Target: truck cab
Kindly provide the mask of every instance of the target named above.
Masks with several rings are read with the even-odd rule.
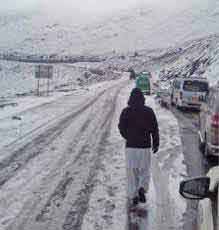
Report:
[[[148,72],[140,72],[142,73],[138,74],[136,81],[136,87],[140,89],[143,93],[143,94],[150,95],[151,93],[151,86],[150,82],[151,74]]]

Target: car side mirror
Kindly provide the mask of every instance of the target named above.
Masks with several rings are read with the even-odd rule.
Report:
[[[210,183],[210,178],[208,177],[198,177],[200,178],[195,178],[183,181],[180,183],[180,187],[179,191],[182,196],[187,199],[197,199],[195,200],[203,199],[209,197],[210,197],[210,193],[209,189]]]

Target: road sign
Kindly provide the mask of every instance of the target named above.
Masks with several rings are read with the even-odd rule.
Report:
[[[37,80],[37,95],[40,96],[40,79],[47,79],[47,95],[49,95],[49,85],[50,85],[49,83],[53,76],[53,66],[51,65],[39,65],[35,66],[35,77]]]

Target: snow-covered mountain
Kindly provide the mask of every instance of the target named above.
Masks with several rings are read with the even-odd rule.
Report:
[[[188,4],[172,9],[168,7],[142,4],[130,9],[120,10],[113,14],[103,17],[83,18],[75,12],[74,16],[60,18],[60,16],[50,15],[40,12],[25,14],[1,14],[0,19],[0,53],[11,52],[18,52],[28,55],[54,55],[61,56],[65,55],[98,54],[104,54],[107,58],[105,62],[91,64],[98,70],[109,69],[118,71],[127,70],[131,65],[137,71],[148,69],[154,72],[158,72],[163,69],[167,70],[162,77],[168,79],[178,75],[183,75],[204,74],[212,83],[216,83],[219,79],[219,71],[218,67],[219,57],[219,34],[218,30],[219,14],[219,2],[215,0],[201,0],[203,1],[192,0]],[[34,69],[33,65],[29,65],[18,63],[13,63],[2,61],[0,64],[0,85],[2,97],[35,90]],[[75,81],[80,78],[85,82],[96,82],[100,78],[95,76],[93,81],[91,78],[95,75],[90,74],[88,79],[83,77],[87,69],[77,70],[77,75],[74,69],[67,67],[63,73],[62,83],[58,84],[67,84],[73,75]],[[101,77],[100,80],[108,79],[108,76]],[[85,63],[85,67],[91,65]]]
[[[90,20],[89,19],[83,20],[79,19],[79,15],[72,14],[72,18],[59,18],[52,15],[47,15],[45,13],[37,13],[30,15],[23,16],[19,15],[3,16],[0,17],[0,50],[14,50],[29,53],[55,53],[64,54],[99,53],[109,52],[113,50],[123,52],[134,50],[153,48],[153,49],[166,47],[189,40],[202,37],[208,35],[218,33],[219,9],[219,2],[216,0],[203,0],[201,1],[193,0],[188,4],[171,10],[168,5],[166,7],[162,6],[141,4],[131,9],[122,10],[115,13],[108,16]]]

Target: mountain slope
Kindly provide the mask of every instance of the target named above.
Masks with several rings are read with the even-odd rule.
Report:
[[[0,33],[4,35],[0,39],[0,49],[6,50],[10,49],[30,53],[60,53],[64,54],[87,53],[99,53],[108,52],[113,50],[123,52],[133,50],[137,50],[145,48],[161,48],[170,46],[188,40],[216,33],[218,32],[218,28],[217,24],[219,20],[219,3],[215,0],[210,3],[207,0],[197,3],[196,0],[192,0],[190,4],[185,7],[173,11],[167,8],[155,6],[140,5],[128,10],[124,10],[111,15],[107,17],[96,20],[89,23],[80,23],[76,16],[71,19],[65,20],[63,18],[55,19],[49,15],[39,14],[26,17],[21,17],[14,20],[5,19],[5,17],[0,17],[0,25],[1,23]]]

